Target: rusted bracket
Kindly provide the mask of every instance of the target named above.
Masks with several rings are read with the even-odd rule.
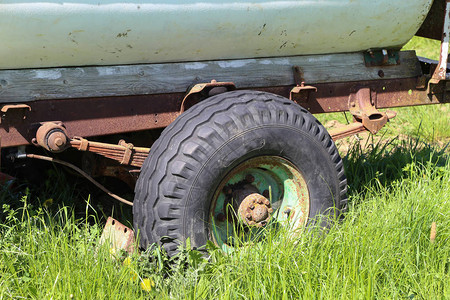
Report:
[[[378,132],[388,121],[388,117],[386,113],[378,111],[375,106],[376,100],[376,93],[369,88],[360,88],[355,92],[350,94],[348,103],[349,109],[356,121],[361,123],[367,130],[374,134]]]
[[[292,100],[298,103],[304,103],[308,102],[310,95],[311,92],[317,92],[317,88],[313,86],[305,86],[303,81],[300,86],[295,86],[290,92],[290,97],[289,95],[290,100]]]
[[[209,93],[214,89],[216,89],[216,93],[213,94],[218,94],[229,91],[235,90],[237,88],[233,82],[218,82],[215,80],[213,80],[209,83],[201,83],[197,84],[190,88],[183,100],[181,104],[180,113],[183,113],[187,109],[202,100],[208,97],[213,96]]]
[[[358,133],[363,132],[367,130],[361,122],[356,122],[348,124],[342,127],[329,130],[329,133],[333,140],[337,140],[350,136],[354,135]],[[396,116],[396,112],[392,111],[386,111],[387,118],[390,119],[394,118]]]
[[[130,143],[126,143],[123,139],[119,141],[118,145],[96,142],[89,141],[83,138],[79,137],[74,137],[70,142],[70,146],[78,150],[83,151],[89,151],[120,162],[120,164],[125,165],[129,165],[139,167],[143,165],[145,158],[149,155],[150,148],[138,147],[134,147],[134,145]]]
[[[428,83],[427,92],[428,94],[432,93],[432,85],[436,85],[442,81],[445,81],[447,76],[447,66],[449,50],[450,32],[450,0],[446,0],[446,4],[445,9],[443,31],[442,35],[441,44],[440,57],[438,65],[434,71],[432,76]]]
[[[125,251],[130,255],[134,253],[136,249],[134,234],[133,230],[114,219],[112,217],[108,217],[104,230],[99,241],[99,245],[102,245],[106,243],[109,247],[110,252],[113,258],[117,258],[121,255],[120,251]]]
[[[383,66],[396,65],[400,64],[399,52],[397,51],[382,49],[380,50],[368,50],[368,51],[364,53],[364,59],[366,67]]]
[[[5,120],[8,118],[11,113],[11,111],[14,111],[14,114],[20,114],[20,118],[23,119],[21,120],[26,119],[26,112],[31,111],[31,107],[29,105],[23,104],[10,104],[8,105],[3,105],[1,109],[1,113],[0,124]]]
[[[294,81],[296,85],[295,87],[291,89],[289,97],[291,101],[292,100],[298,103],[304,103],[308,102],[310,95],[311,92],[317,92],[317,88],[313,86],[306,86],[304,80],[304,75],[302,70],[299,66],[295,66],[293,67],[294,75]]]

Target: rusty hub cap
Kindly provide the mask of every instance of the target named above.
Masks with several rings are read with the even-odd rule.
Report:
[[[52,152],[60,152],[64,150],[67,146],[68,141],[66,129],[64,128],[62,124],[58,123],[50,122],[46,122],[38,128],[36,135],[35,142],[42,147]]]
[[[265,226],[268,222],[270,218],[270,215],[273,211],[269,200],[265,197],[257,193],[254,193],[247,196],[242,202],[239,207],[238,213],[240,218],[240,220],[243,224],[251,226],[254,225],[258,227]]]

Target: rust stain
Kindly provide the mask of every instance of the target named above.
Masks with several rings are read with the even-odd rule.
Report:
[[[131,256],[135,251],[135,245],[134,232],[129,228],[111,217],[108,217],[108,219],[101,237],[99,243],[101,245],[107,243],[112,251],[112,253],[120,253],[119,249],[128,252]]]

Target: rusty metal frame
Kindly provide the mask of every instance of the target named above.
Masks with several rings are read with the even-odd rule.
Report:
[[[428,86],[427,91],[430,92],[431,90],[431,85],[435,85],[442,81],[446,81],[447,68],[448,56],[449,52],[450,30],[450,0],[446,1],[445,9],[444,22],[442,32],[441,45],[439,62],[431,77],[430,81],[428,82]]]
[[[89,98],[57,100],[41,100],[27,103],[31,109],[27,114],[27,119],[19,118],[15,123],[3,122],[0,126],[0,133],[3,147],[9,147],[30,144],[42,122],[49,121],[54,121],[55,115],[64,124],[69,137],[80,136],[85,138],[106,135],[140,131],[166,127],[178,117],[182,100],[186,96],[182,93],[119,97]],[[376,96],[374,105],[377,109],[393,107],[443,103],[450,103],[450,98],[446,90],[445,80],[440,82],[434,86],[430,94],[419,85],[421,78],[403,78],[399,79],[361,81],[357,82],[323,83],[314,85],[318,92],[310,93],[307,98],[293,99],[299,104],[313,113],[343,112],[349,110],[348,103],[350,94],[357,88],[365,87],[370,89]],[[293,86],[277,86],[254,89],[273,93],[289,98]]]
[[[42,122],[51,122],[57,120],[64,123],[69,137],[80,136],[84,138],[140,131],[151,129],[167,127],[179,114],[180,105],[185,93],[144,95],[130,96],[49,100],[43,100],[27,102],[31,109],[27,114],[26,120],[21,116],[17,118],[9,117],[0,124],[0,131],[3,147],[9,147],[30,144]]]
[[[181,105],[180,109],[180,113],[183,113],[187,109],[193,105],[197,103],[203,99],[209,97],[212,90],[218,88],[223,88],[220,93],[237,89],[233,82],[218,82],[215,80],[210,81],[212,82],[206,83],[200,83],[195,85],[191,88],[189,90],[183,99]]]

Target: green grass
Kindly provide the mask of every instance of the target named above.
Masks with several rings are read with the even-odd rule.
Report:
[[[267,242],[250,244],[226,256],[209,244],[210,260],[205,260],[197,251],[184,249],[178,257],[168,260],[158,248],[151,249],[142,256],[133,255],[131,264],[123,266],[122,258],[110,259],[109,248],[97,246],[102,227],[96,215],[87,213],[87,218],[77,218],[75,212],[66,206],[48,211],[39,206],[32,206],[30,196],[26,194],[18,199],[21,205],[15,209],[3,206],[3,222],[0,226],[0,298],[66,298],[87,299],[118,298],[129,299],[153,297],[163,298],[212,299],[278,299],[317,298],[332,299],[391,298],[439,299],[450,298],[450,172],[450,159],[444,152],[411,139],[410,141],[400,141],[390,147],[380,144],[363,150],[356,146],[344,156],[349,183],[350,209],[343,220],[335,222],[325,234],[315,227],[295,237],[285,232],[269,232]],[[140,281],[148,277],[156,284],[150,293],[141,289]],[[437,222],[437,235],[434,244],[429,239],[431,222]],[[5,188],[1,198],[3,203],[11,201],[9,192]],[[93,210],[86,204],[86,210]]]
[[[417,55],[420,56],[436,60],[439,60],[440,46],[440,41],[424,38],[419,37],[415,36],[401,49],[404,50],[415,50]]]
[[[113,259],[108,246],[97,246],[104,222],[103,213],[91,205],[91,199],[77,190],[83,185],[70,183],[62,173],[51,169],[49,178],[43,187],[31,191],[21,185],[12,192],[6,186],[0,192],[0,299],[22,298],[45,299],[339,299],[450,299],[450,162],[447,145],[450,138],[449,105],[397,109],[399,115],[384,129],[378,142],[361,147],[359,143],[351,144],[348,151],[342,152],[349,184],[349,210],[341,220],[331,220],[332,225],[325,231],[320,228],[310,228],[295,236],[288,232],[267,230],[267,242],[249,243],[226,256],[212,244],[207,245],[207,260],[199,251],[182,248],[178,256],[170,259],[156,246],[139,255],[135,253],[130,259],[131,263],[124,263],[125,254],[116,252]],[[342,114],[320,116],[323,123],[337,116],[342,124],[346,122]],[[434,243],[429,239],[432,221],[437,223],[437,234]],[[140,283],[147,278],[154,282],[151,291],[143,290]]]

